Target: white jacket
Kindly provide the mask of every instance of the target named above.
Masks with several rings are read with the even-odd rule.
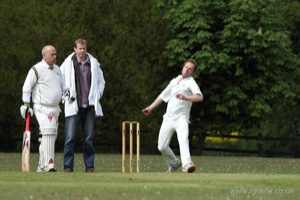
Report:
[[[102,97],[105,86],[105,82],[102,70],[101,71],[100,65],[96,58],[94,58],[91,54],[87,53],[89,57],[91,64],[91,77],[92,77],[89,95],[88,98],[90,107],[92,105],[93,105],[95,109],[95,115],[96,117],[101,116],[103,116],[102,108],[100,104],[100,98]],[[72,54],[68,56],[62,64],[60,68],[63,78],[64,81],[66,85],[70,90],[71,94],[71,96],[75,97],[75,101],[71,103],[69,101],[65,101],[65,115],[66,117],[71,116],[77,114],[78,110],[77,96],[76,92],[75,73],[72,57],[74,54],[73,52]]]

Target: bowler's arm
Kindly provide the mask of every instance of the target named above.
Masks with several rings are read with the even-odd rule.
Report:
[[[199,94],[199,93],[189,96],[181,95],[183,94],[179,93],[177,95],[176,93],[176,98],[183,100],[194,102],[202,102],[203,100],[203,95]]]
[[[163,101],[160,97],[161,96],[158,96],[151,105],[148,106],[142,110],[142,112],[145,116],[149,115],[152,111],[154,109],[160,105]]]

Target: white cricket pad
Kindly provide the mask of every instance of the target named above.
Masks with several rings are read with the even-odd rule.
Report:
[[[55,145],[56,135],[43,135],[42,137],[42,141],[41,143],[43,151],[44,160],[45,166],[46,167],[50,164],[54,164],[54,155]]]
[[[44,169],[46,172],[49,167],[53,168],[54,166],[55,147],[55,143],[57,135],[57,133],[55,129],[50,129],[46,130],[42,130],[40,134],[42,134],[42,138],[39,139],[40,143],[41,141],[39,149],[40,153],[39,168]]]

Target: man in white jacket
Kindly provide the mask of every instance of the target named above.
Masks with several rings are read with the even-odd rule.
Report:
[[[66,87],[63,83],[61,72],[59,67],[55,65],[56,61],[56,50],[52,45],[47,45],[42,50],[42,54],[43,58],[42,61],[33,66],[29,71],[23,86],[23,90],[22,99],[24,103],[20,108],[21,115],[25,120],[27,113],[34,114],[39,124],[40,134],[41,134],[39,151],[40,155],[38,168],[37,172],[52,172],[56,171],[54,163],[55,140],[57,136],[58,120],[60,109],[59,104],[62,98],[62,93],[66,91]],[[31,98],[33,103],[33,111],[30,107]]]
[[[105,82],[102,70],[101,70],[99,62],[91,54],[87,53],[87,42],[83,39],[79,39],[75,41],[74,48],[74,52],[68,56],[60,67],[64,82],[69,89],[69,92],[66,96],[64,104],[65,114],[66,119],[65,130],[64,161],[64,172],[73,172],[74,168],[74,147],[76,140],[76,133],[79,122],[81,122],[83,133],[83,157],[85,164],[85,171],[89,173],[94,173],[94,150],[93,141],[94,123],[95,117],[103,116],[102,109],[99,101],[103,94],[105,86]]]

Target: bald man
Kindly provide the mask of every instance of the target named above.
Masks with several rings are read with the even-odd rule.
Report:
[[[59,105],[62,99],[62,93],[66,92],[67,88],[63,82],[60,69],[56,64],[56,51],[55,47],[51,45],[47,45],[42,50],[42,60],[31,68],[28,73],[23,86],[22,95],[22,99],[24,103],[20,108],[21,115],[25,120],[27,113],[34,114],[39,124],[40,133],[41,137],[39,138],[40,144],[39,150],[40,156],[37,171],[40,172],[56,172],[54,161],[55,141],[57,137],[58,118],[61,111]],[[33,104],[33,111],[30,106],[31,99]]]

